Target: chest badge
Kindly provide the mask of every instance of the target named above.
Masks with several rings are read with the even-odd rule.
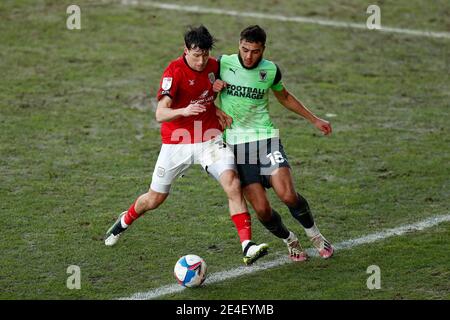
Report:
[[[260,80],[262,81],[266,81],[267,77],[267,71],[265,70],[260,70],[259,75]]]
[[[216,79],[215,80],[215,76],[213,72],[212,72],[208,74],[208,77],[211,84],[212,84],[214,83]]]

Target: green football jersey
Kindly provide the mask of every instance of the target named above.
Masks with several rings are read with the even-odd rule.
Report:
[[[241,63],[238,54],[231,55],[222,55],[220,58],[220,79],[227,83],[227,87],[222,90],[219,96],[218,105],[222,110],[233,118],[231,129],[227,129],[224,133],[224,138],[228,144],[236,144],[271,138],[278,136],[278,129],[276,129],[270,117],[268,108],[269,96],[269,88],[279,92],[283,89],[283,85],[281,81],[281,73],[275,63],[268,60],[262,59],[256,67],[249,69],[244,67]]]

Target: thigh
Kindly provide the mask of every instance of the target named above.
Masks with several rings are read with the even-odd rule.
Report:
[[[267,195],[266,191],[262,184],[258,183],[253,183],[243,187],[243,191],[245,198],[251,205],[260,219],[266,220],[267,218],[271,216],[271,209],[269,201]]]
[[[296,194],[292,175],[290,167],[281,167],[274,171],[270,178],[270,183],[273,189],[277,195],[280,199],[284,199]]]
[[[150,189],[156,192],[163,193],[169,193],[170,187],[174,180],[187,170],[192,165],[193,151],[192,144],[163,144],[160,151],[157,162],[156,162],[152,178]]]
[[[200,163],[207,173],[219,181],[220,176],[227,170],[232,170],[237,172],[234,155],[232,151],[228,145],[224,143],[221,137],[217,137],[209,141],[203,143],[201,149],[196,152],[196,160]]]

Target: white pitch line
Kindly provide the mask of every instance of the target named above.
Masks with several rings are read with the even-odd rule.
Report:
[[[286,16],[275,14],[270,14],[254,12],[248,12],[228,10],[216,8],[210,8],[202,6],[190,5],[182,5],[141,0],[121,0],[121,5],[137,5],[153,7],[160,9],[195,13],[212,14],[234,16],[273,20],[287,22],[307,23],[342,28],[347,28],[362,29],[371,32],[379,31],[383,32],[405,34],[415,36],[419,36],[435,38],[443,38],[450,39],[450,32],[441,32],[425,31],[409,29],[389,27],[381,27],[381,29],[375,30],[369,30],[365,24],[353,23],[300,16]],[[111,2],[111,0],[103,0],[103,2]]]
[[[347,240],[334,245],[336,251],[350,249],[357,246],[383,240],[395,236],[399,236],[409,232],[418,231],[435,226],[441,223],[450,221],[450,214],[435,216],[413,224],[405,225],[371,234],[358,238]],[[260,262],[251,266],[242,266],[230,270],[214,273],[208,276],[205,285],[217,283],[231,279],[276,267],[289,263],[292,263],[285,253],[284,255],[272,261]],[[129,297],[119,298],[119,300],[147,300],[160,298],[162,296],[177,293],[187,289],[177,284],[160,287],[146,292],[139,292],[134,294]],[[311,256],[318,256],[317,251],[311,248],[306,251]],[[282,255],[280,253],[275,255]]]

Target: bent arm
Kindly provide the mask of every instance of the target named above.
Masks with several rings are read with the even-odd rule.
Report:
[[[156,121],[160,123],[163,122],[167,122],[180,117],[182,116],[182,109],[172,109],[171,107],[172,103],[172,99],[168,96],[167,95],[162,97],[159,101],[157,105],[156,112],[155,117],[156,115]]]
[[[294,96],[284,88],[280,91],[273,90],[275,96],[280,103],[286,108],[308,120],[310,122],[317,128],[323,132],[326,135],[330,134],[333,131],[329,122],[320,118],[315,115],[307,108]]]
[[[168,96],[164,96],[159,100],[155,114],[157,122],[161,123],[162,122],[168,122],[181,117],[195,116],[201,113],[206,111],[206,107],[197,103],[191,104],[184,108],[179,108],[175,109],[171,108],[172,103],[172,99]]]
[[[298,114],[312,123],[314,123],[318,118],[307,108],[293,95],[288,91],[284,87],[281,91],[277,91],[273,90],[273,92],[278,101],[286,108],[297,114]]]

